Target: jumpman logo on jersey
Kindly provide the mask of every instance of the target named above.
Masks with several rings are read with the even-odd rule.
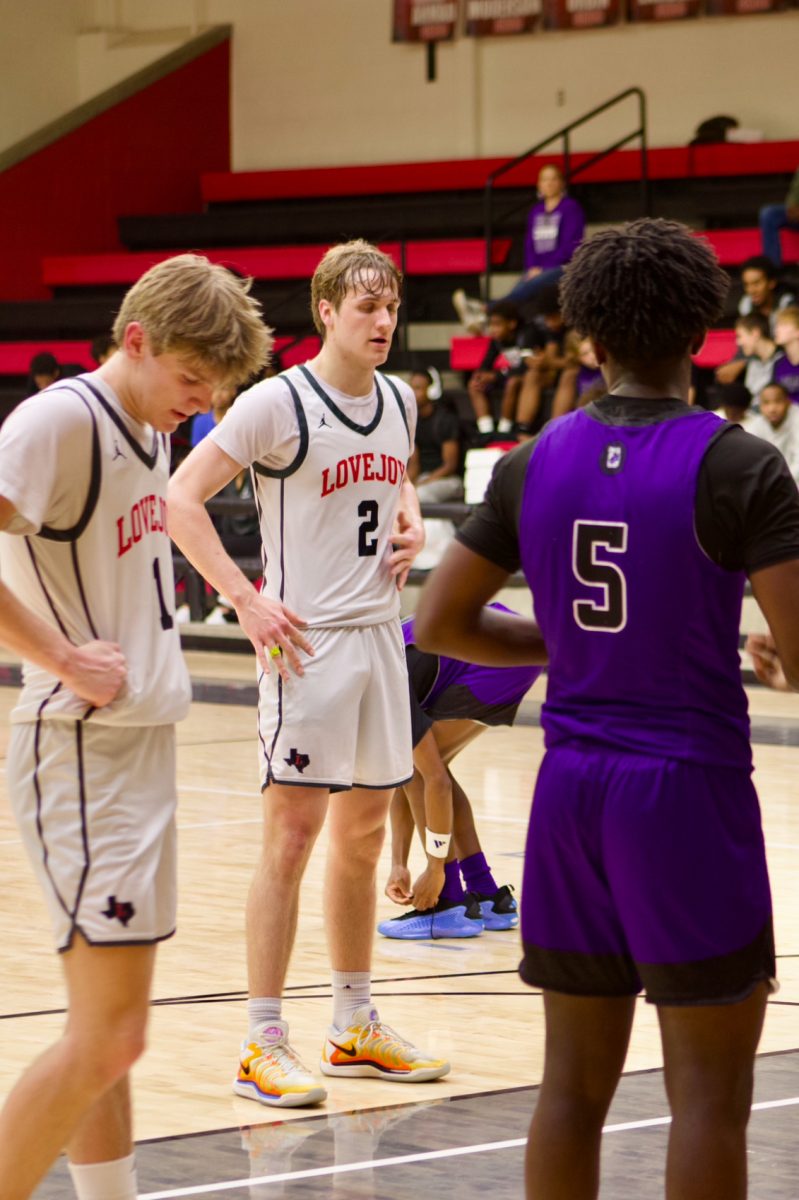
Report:
[[[326,420],[325,414],[323,412],[321,419],[319,423],[318,428],[326,427],[327,428],[332,428]]]
[[[121,458],[125,459],[127,457],[121,449],[115,437],[114,442],[114,453],[111,462],[116,461],[117,458]]]

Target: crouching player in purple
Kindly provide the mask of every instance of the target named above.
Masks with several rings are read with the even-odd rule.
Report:
[[[407,940],[479,936],[484,930],[506,930],[518,926],[518,906],[509,885],[498,886],[483,853],[469,799],[448,768],[453,758],[487,726],[512,725],[524,696],[540,674],[538,666],[491,668],[422,652],[415,644],[413,617],[402,621],[408,669],[414,761],[414,778],[394,792],[391,804],[392,868],[385,892],[397,904],[416,906],[407,913],[380,923],[377,930],[386,937]],[[414,828],[418,830],[427,854],[428,866],[412,886],[407,864]],[[491,608],[510,613],[503,605],[492,604]]]
[[[547,743],[532,806],[522,893],[523,979],[543,989],[546,1024],[545,1072],[529,1136],[526,1168],[527,1200],[591,1200],[598,1195],[601,1130],[624,1063],[639,990],[657,1007],[671,1113],[665,1192],[669,1200],[741,1200],[746,1194],[746,1129],[751,1103],[754,1059],[775,970],[770,893],[758,802],[752,783],[748,719],[738,653],[742,595],[747,574],[791,683],[799,679],[799,494],[774,449],[707,412],[687,407],[691,357],[722,310],[727,282],[710,249],[677,223],[643,220],[598,234],[578,249],[561,282],[564,318],[591,339],[609,394],[551,424],[533,441],[501,460],[483,506],[465,523],[420,599],[415,632],[421,648],[496,665],[549,661],[548,692],[541,716]],[[537,623],[483,608],[520,563],[532,590]]]

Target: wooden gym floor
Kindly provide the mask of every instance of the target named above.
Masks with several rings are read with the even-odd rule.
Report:
[[[230,1084],[246,1020],[243,909],[260,830],[251,660],[245,655],[188,654],[198,700],[179,732],[180,907],[177,936],[159,949],[149,1048],[134,1074],[140,1193],[144,1200],[212,1196],[220,1200],[265,1200],[331,1196],[402,1200],[457,1188],[459,1200],[476,1200],[488,1191],[498,1200],[521,1197],[523,1144],[542,1068],[543,1026],[540,996],[517,980],[518,932],[487,933],[466,942],[398,942],[376,937],[373,991],[383,1017],[407,1036],[452,1061],[452,1073],[440,1082],[412,1086],[372,1080],[328,1080],[328,1102],[321,1108],[276,1112],[232,1095]],[[799,698],[750,689],[756,764],[774,891],[781,989],[770,1001],[758,1065],[755,1109],[750,1128],[751,1196],[757,1200],[791,1200],[797,1195],[799,1112],[799,806],[795,797],[799,765]],[[0,806],[0,979],[4,988],[0,1014],[0,1101],[33,1056],[55,1039],[63,1022],[63,990],[44,908],[4,801]],[[542,688],[536,685],[514,730],[488,730],[459,756],[455,770],[473,803],[486,853],[498,882],[520,885],[527,807],[543,743],[536,719]],[[668,1122],[655,1013],[642,999],[639,1005],[625,1074],[610,1114],[604,1150],[602,1197],[649,1200],[659,1196]],[[292,1041],[309,1065],[316,1065],[331,1007],[321,906],[322,835],[305,879],[298,941],[290,972],[284,1013],[291,1025]],[[36,1193],[36,1200],[59,1200],[73,1195],[62,1160]],[[0,751],[4,754],[14,687],[0,688]],[[379,918],[399,912],[382,897]],[[13,682],[13,669],[0,667],[0,681]],[[380,888],[389,869],[386,845]]]

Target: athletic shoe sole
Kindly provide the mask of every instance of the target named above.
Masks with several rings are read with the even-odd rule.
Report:
[[[469,938],[479,936],[485,927],[482,917],[478,919],[465,917],[465,908],[459,907],[438,913],[410,918],[395,918],[378,923],[377,931],[388,938],[399,940],[431,940],[453,938]]]
[[[501,931],[516,928],[519,923],[518,911],[506,913],[494,913],[491,900],[480,902],[481,914],[486,931]]]
[[[406,1082],[410,1083],[436,1080],[449,1073],[451,1067],[449,1063],[444,1063],[434,1067],[418,1068],[403,1072],[380,1066],[376,1063],[366,1062],[341,1065],[330,1064],[323,1059],[320,1062],[320,1069],[326,1076],[377,1078],[392,1082]]]
[[[278,1094],[264,1093],[254,1081],[249,1082],[236,1079],[233,1083],[233,1090],[235,1094],[248,1099],[256,1101],[268,1107],[282,1108],[308,1106],[320,1103],[326,1099],[327,1094],[325,1089],[321,1087],[313,1088],[304,1093],[290,1093]]]

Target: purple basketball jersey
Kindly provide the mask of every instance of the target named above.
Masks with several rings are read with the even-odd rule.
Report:
[[[693,523],[698,470],[711,438],[720,430],[720,419],[697,409],[656,423],[622,426],[604,424],[582,409],[548,425],[531,456],[524,487],[519,534],[523,570],[533,593],[534,611],[549,651],[548,693],[541,715],[548,747],[573,739],[586,739],[623,750],[725,766],[751,767],[747,705],[742,685],[738,647],[744,575],[722,569],[709,560],[698,543]]]
[[[507,667],[486,667],[438,655],[438,668],[435,680],[430,690],[421,702],[425,709],[433,707],[437,699],[450,688],[460,686],[472,693],[479,707],[501,707],[519,704],[542,671],[541,666]],[[405,645],[414,644],[414,625],[412,617],[402,622]],[[500,604],[496,603],[489,606],[507,612],[513,611]]]

